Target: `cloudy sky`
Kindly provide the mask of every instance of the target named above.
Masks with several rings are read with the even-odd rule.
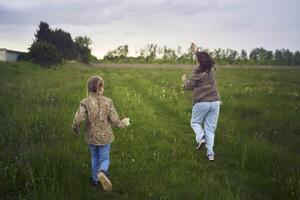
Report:
[[[215,48],[250,49],[263,46],[268,49],[287,48],[294,50],[300,49],[300,0],[150,0],[41,0],[0,0],[0,48],[6,48],[16,50],[26,51],[32,42],[34,33],[40,21],[47,21],[52,28],[60,28],[71,33],[73,37],[80,35],[87,35],[93,40],[92,53],[98,57],[102,57],[108,50],[113,49],[120,45],[128,44],[130,48],[130,54],[133,55],[148,43],[155,43],[161,46],[165,45],[175,48],[179,45],[185,50],[192,40],[200,45],[211,49]]]

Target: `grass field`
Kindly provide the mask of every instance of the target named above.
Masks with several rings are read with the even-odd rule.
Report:
[[[196,152],[195,147],[194,134],[189,124],[192,104],[191,93],[182,91],[180,78],[183,73],[190,73],[191,68],[94,68],[73,63],[51,69],[44,69],[30,63],[0,63],[0,189],[1,199],[151,199],[155,200],[162,199],[225,199],[300,199],[300,69],[279,69],[221,68],[217,69],[218,85],[223,102],[221,109],[215,144],[216,162],[208,162],[204,152]],[[112,98],[121,117],[130,117],[132,125],[126,129],[114,129],[116,139],[112,145],[110,170],[113,192],[108,193],[89,187],[90,167],[90,155],[82,134],[79,138],[72,134],[70,129],[74,113],[80,101],[86,94],[86,80],[95,73],[104,77],[105,83],[105,95]]]

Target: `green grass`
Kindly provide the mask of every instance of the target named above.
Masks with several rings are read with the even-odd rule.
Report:
[[[194,147],[194,134],[189,124],[192,104],[191,92],[182,92],[180,78],[183,73],[189,73],[191,68],[143,68],[109,69],[91,68],[76,64],[69,64],[51,69],[44,69],[30,63],[0,63],[0,199],[166,199],[300,199],[300,193],[300,78],[300,69],[295,69],[221,68],[217,70],[218,85],[223,102],[221,109],[215,144],[216,162],[208,162],[204,152],[197,152]],[[110,170],[113,192],[108,193],[89,187],[90,167],[90,156],[83,135],[76,137],[70,132],[73,115],[81,100],[86,94],[86,80],[95,73],[104,77],[105,83],[105,95],[112,98],[121,117],[130,117],[132,125],[126,129],[114,129],[116,139],[112,145]]]

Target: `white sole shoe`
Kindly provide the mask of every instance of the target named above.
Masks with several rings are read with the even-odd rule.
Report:
[[[112,183],[110,181],[103,172],[99,172],[98,175],[97,175],[100,182],[105,192],[106,191],[112,191]]]
[[[196,147],[197,151],[198,150],[204,149],[204,147],[206,143],[204,139],[201,139]]]
[[[214,155],[211,155],[207,156],[207,157],[209,161],[214,161],[215,159],[214,160]]]

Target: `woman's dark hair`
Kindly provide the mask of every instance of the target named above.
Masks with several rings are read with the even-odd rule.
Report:
[[[214,64],[214,62],[208,53],[203,51],[201,51],[196,53],[197,60],[199,64],[199,72],[208,72],[206,71],[210,72],[212,67]]]

